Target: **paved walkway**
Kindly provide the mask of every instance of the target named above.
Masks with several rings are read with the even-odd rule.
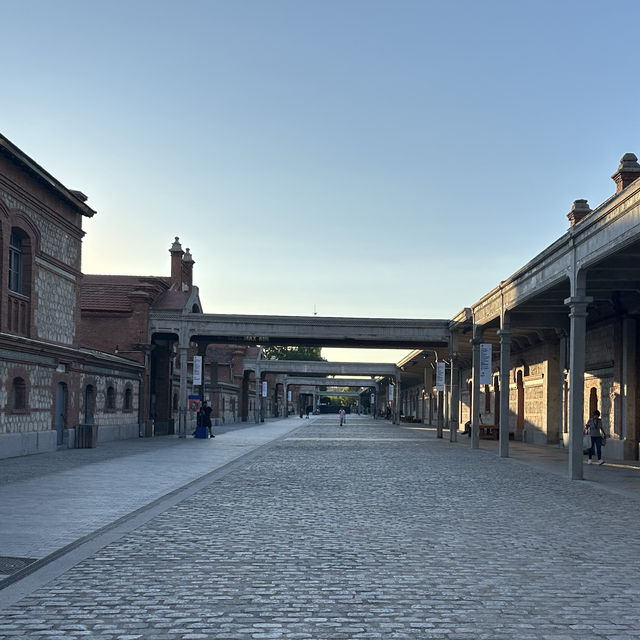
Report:
[[[640,504],[640,469],[632,463],[585,468],[585,482],[567,480],[566,454],[554,448],[512,444],[510,459],[495,456],[496,442],[481,441],[481,451],[471,451],[465,438],[456,443],[435,439],[435,430],[412,425],[397,426],[353,416],[341,430],[334,415],[309,420],[292,419],[228,428],[212,440],[161,438],[106,444],[92,450],[74,450],[0,461],[0,555],[38,561],[0,585],[0,639],[19,638],[130,640],[289,638],[293,639],[412,638],[559,640],[594,638],[621,640],[640,637],[637,608],[640,593],[637,515]]]

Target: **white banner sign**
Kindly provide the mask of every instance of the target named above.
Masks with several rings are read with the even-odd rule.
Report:
[[[492,344],[481,343],[480,346],[480,360],[479,383],[481,385],[488,385],[492,384]]]
[[[445,390],[445,376],[446,366],[444,361],[438,361],[436,364],[436,390],[440,392]]]
[[[262,394],[261,392],[262,397],[266,397],[267,395],[267,381],[262,381]]]
[[[289,390],[287,392],[287,399],[290,403],[292,400],[292,392],[293,391]]]
[[[375,396],[376,395],[372,394],[370,396],[370,401],[371,405],[374,405],[375,403]]]
[[[193,356],[193,385],[202,385],[202,356]]]
[[[388,392],[388,398],[390,402],[392,402],[394,398],[395,385],[389,385]]]

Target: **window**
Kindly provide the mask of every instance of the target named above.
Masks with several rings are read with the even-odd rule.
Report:
[[[25,380],[21,377],[17,377],[13,379],[12,387],[13,405],[13,411],[26,411],[27,405],[27,389]]]
[[[125,391],[124,398],[124,411],[128,411],[132,410],[132,393],[131,388],[127,387]]]
[[[24,230],[18,227],[12,227],[9,240],[8,279],[8,291],[7,328],[10,333],[26,336],[30,335],[31,315],[30,301],[33,249],[30,237]]]
[[[112,385],[107,388],[106,399],[106,409],[111,411],[115,410],[116,406],[115,397],[115,391]]]
[[[178,395],[179,394],[175,393],[173,395],[173,400],[172,407],[173,405],[173,410],[176,411],[179,409],[178,399]]]
[[[23,250],[22,239],[16,229],[13,229],[10,236],[9,257],[9,289],[16,293],[23,294]]]

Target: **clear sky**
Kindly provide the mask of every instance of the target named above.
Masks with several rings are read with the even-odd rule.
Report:
[[[572,200],[586,197],[593,208],[616,190],[610,177],[624,152],[640,153],[640,85],[636,65],[640,3],[635,0],[459,0],[455,2],[399,0],[126,0],[0,0],[2,75],[0,82],[0,131],[68,187],[84,191],[97,215],[85,223],[83,270],[90,273],[169,275],[169,248],[175,235],[191,250],[205,312],[218,313],[447,318],[476,301],[566,231]]]

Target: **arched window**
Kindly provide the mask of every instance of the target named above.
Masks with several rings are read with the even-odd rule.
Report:
[[[113,386],[108,386],[106,394],[106,410],[114,411],[116,407],[115,390]]]
[[[23,293],[23,241],[20,233],[17,228],[13,228],[10,236],[9,257],[9,290],[21,294]]]
[[[8,280],[8,328],[10,332],[21,335],[29,336],[31,311],[30,307],[31,281],[32,246],[29,235],[19,227],[12,227],[10,236],[9,249]]]
[[[124,398],[124,402],[123,407],[125,411],[131,411],[132,409],[132,391],[130,387],[125,388]]]
[[[27,388],[25,380],[21,377],[14,377],[12,384],[12,396],[13,400],[12,407],[13,411],[26,411],[27,407]]]

